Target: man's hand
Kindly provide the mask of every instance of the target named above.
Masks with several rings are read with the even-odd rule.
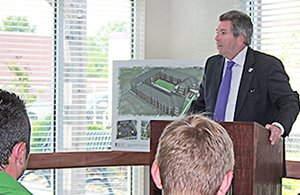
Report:
[[[271,133],[269,139],[271,143],[271,145],[275,145],[280,138],[281,136],[282,130],[281,132],[280,128],[274,125],[267,124],[265,127],[266,129],[270,130]]]

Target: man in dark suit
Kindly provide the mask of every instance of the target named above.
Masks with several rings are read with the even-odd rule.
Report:
[[[203,79],[199,91],[200,95],[197,99],[193,101],[187,114],[205,112],[217,121],[242,121],[257,122],[271,131],[269,139],[273,146],[279,139],[288,135],[295,120],[299,112],[299,97],[298,93],[292,90],[289,82],[289,78],[284,69],[282,62],[278,59],[272,56],[253,50],[249,47],[253,31],[253,25],[249,16],[241,12],[233,10],[223,14],[219,17],[219,24],[217,28],[216,43],[219,54],[211,57],[207,59]],[[231,69],[231,77],[229,85],[230,88],[228,97],[218,96],[223,77],[225,78],[226,72],[226,63],[233,60],[233,65]],[[223,118],[218,116],[220,106],[224,108],[223,113]],[[223,100],[226,99],[226,103],[223,107],[218,104],[219,99]]]

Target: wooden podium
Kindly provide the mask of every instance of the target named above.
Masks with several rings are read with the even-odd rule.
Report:
[[[228,132],[233,141],[235,157],[234,176],[232,184],[232,195],[281,195],[281,186],[283,155],[283,141],[281,138],[277,144],[272,146],[269,141],[269,131],[257,123],[253,122],[235,122],[231,123],[227,122],[221,122],[221,124]],[[152,120],[150,123],[151,132],[150,151],[150,166],[153,163],[159,138],[163,130],[171,121],[166,121]],[[157,189],[151,177],[150,182],[150,195],[161,195],[160,189]]]

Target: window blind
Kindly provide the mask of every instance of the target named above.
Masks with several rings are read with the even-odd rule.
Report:
[[[300,1],[298,0],[242,0],[242,9],[251,16],[254,24],[254,32],[252,46],[254,48],[273,55],[282,60],[285,66],[286,70],[290,77],[293,89],[299,91],[300,85],[299,76],[300,42]]]
[[[103,151],[111,149],[111,90],[112,60],[143,59],[143,53],[142,47],[143,41],[143,0],[15,0],[7,1],[1,0],[0,17],[0,82],[1,88],[14,92],[22,97],[27,103],[27,108],[32,125],[31,146],[31,153],[91,151]],[[51,191],[62,195],[66,191],[72,194],[85,194],[87,190],[88,177],[96,170],[86,169],[29,171],[24,181],[39,175],[46,176],[46,189],[50,184]],[[126,187],[120,193],[126,194],[131,187],[127,185],[131,179],[130,175],[132,171],[130,167],[98,169],[102,179],[106,175],[114,175],[107,172],[113,171],[122,176],[118,183],[122,181]],[[106,178],[106,183],[113,182],[113,179]],[[109,184],[111,190],[118,187]]]

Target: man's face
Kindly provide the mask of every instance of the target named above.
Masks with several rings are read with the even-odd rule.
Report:
[[[232,27],[231,21],[221,21],[216,29],[217,33],[216,37],[215,37],[217,48],[220,54],[226,58],[230,59],[231,61],[241,50],[241,48],[239,36],[236,38],[234,36],[231,30],[231,25]]]

